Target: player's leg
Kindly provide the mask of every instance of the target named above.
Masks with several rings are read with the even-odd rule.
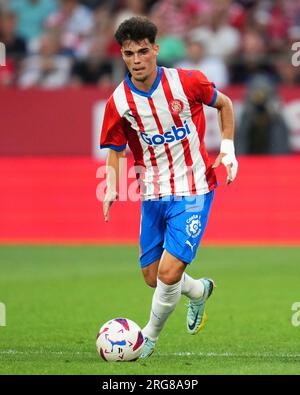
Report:
[[[155,288],[157,284],[158,268],[161,256],[163,252],[164,232],[165,225],[163,217],[165,213],[166,204],[160,203],[156,201],[148,201],[142,203],[142,210],[140,232],[140,260],[142,272],[145,281],[148,286]],[[182,277],[181,292],[183,294],[191,299],[198,299],[203,295],[204,289],[203,285],[199,280],[195,280],[190,276],[185,273]]]
[[[141,358],[145,358],[151,355],[153,351],[160,332],[169,316],[175,308],[180,298],[182,286],[183,288],[183,293],[191,299],[188,312],[188,320],[193,319],[193,333],[195,333],[203,327],[205,320],[205,314],[204,310],[205,302],[212,292],[213,286],[213,282],[208,279],[195,280],[187,275],[182,276],[185,270],[186,264],[191,263],[195,255],[206,225],[213,197],[213,192],[201,197],[197,196],[190,199],[183,199],[178,202],[173,200],[166,211],[167,223],[164,245],[165,250],[161,258],[158,269],[157,287],[153,296],[151,313],[149,322],[143,330],[146,340]]]
[[[186,273],[184,273],[182,277],[181,286],[181,293],[187,297],[192,300],[197,300],[203,296],[204,290],[204,286],[202,282],[197,279],[192,278],[191,276]]]
[[[141,211],[140,238],[140,264],[146,284],[153,288],[156,288],[158,265],[163,252],[164,232],[164,220],[165,204],[160,201],[150,201],[143,201]]]
[[[186,264],[165,250],[163,253],[159,264],[158,271],[157,285],[152,300],[150,318],[147,324],[142,331],[145,338],[145,343],[141,357],[142,359],[150,356],[154,350],[155,344],[164,325],[170,315],[174,310],[181,296],[181,278],[186,266]]]
[[[191,276],[184,272],[181,279],[181,294],[186,296],[192,300],[196,300],[202,297],[204,292],[204,287],[202,282],[197,279],[192,278]],[[157,284],[158,270],[160,259],[158,259],[147,266],[142,268],[142,273],[144,277],[145,282],[148,286],[152,288],[156,288]]]
[[[204,195],[187,197],[177,202],[175,200],[172,208],[169,213],[167,225],[167,230],[165,238],[164,248],[179,259],[189,264],[193,261],[207,224],[209,214],[213,199],[214,193],[213,191]],[[191,334],[197,334],[203,327],[206,320],[205,307],[206,301],[212,293],[214,286],[214,282],[210,279],[203,278],[195,280],[185,272],[182,277],[181,286],[181,292],[190,299],[187,316],[187,331]]]
[[[144,277],[145,282],[152,288],[156,288],[157,284],[157,279],[159,276],[159,279],[169,285],[176,277],[181,275],[181,271],[177,273],[177,264],[178,258],[172,257],[175,259],[166,259],[162,260],[161,258],[153,262],[147,266],[142,268],[142,272]],[[194,280],[189,276],[185,274],[182,277],[182,286],[184,287],[185,293],[183,294],[195,292],[194,290],[195,286],[193,288],[192,283]],[[167,251],[164,251],[162,255],[163,256],[167,254]],[[200,291],[200,296],[204,293]],[[162,262],[167,262],[163,265]],[[197,292],[196,297],[199,297]]]
[[[144,277],[144,279],[147,285],[153,288],[156,288],[157,284],[157,277],[158,269],[160,258],[155,261],[151,263],[145,267],[142,268],[142,273]]]

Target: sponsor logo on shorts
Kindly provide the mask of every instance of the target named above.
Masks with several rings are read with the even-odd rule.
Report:
[[[186,231],[189,236],[193,238],[196,238],[201,232],[201,226],[200,215],[196,214],[194,214],[186,220]]]

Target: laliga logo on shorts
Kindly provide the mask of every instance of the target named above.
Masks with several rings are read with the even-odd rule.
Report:
[[[186,220],[186,231],[189,236],[193,238],[198,237],[201,231],[201,224],[200,220],[199,215],[195,214]]]
[[[151,136],[148,133],[144,132],[140,133],[141,136],[144,142],[149,145],[159,145],[167,143],[170,143],[176,140],[176,141],[183,140],[187,135],[191,133],[186,121],[184,121],[184,127],[181,127],[177,128],[174,126],[172,126],[171,130],[166,131],[162,134],[155,134]]]

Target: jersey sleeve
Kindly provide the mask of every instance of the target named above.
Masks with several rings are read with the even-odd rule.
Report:
[[[112,149],[116,151],[122,151],[126,148],[127,140],[124,130],[124,121],[120,116],[118,112],[112,96],[111,96],[106,105],[105,110],[103,122],[100,137],[100,148],[108,148]]]
[[[185,70],[179,69],[178,72],[185,91],[188,93],[189,99],[194,101],[203,103],[207,105],[212,106],[215,102],[217,98],[217,90],[215,84],[207,79],[207,77],[201,72],[197,70]]]

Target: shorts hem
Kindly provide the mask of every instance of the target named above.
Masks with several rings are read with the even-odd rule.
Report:
[[[158,255],[153,257],[155,258],[151,258],[151,259],[148,263],[148,260],[142,261],[141,257],[140,260],[140,264],[141,268],[147,267],[148,266],[158,259],[162,256],[162,252],[161,254],[156,254]]]
[[[141,200],[144,201],[155,200],[159,200],[163,198],[180,197],[184,198],[189,197],[202,196],[208,194],[214,190],[218,187],[218,183],[216,182],[215,182],[206,189],[201,190],[196,192],[186,191],[177,192],[173,194],[169,193],[164,193],[157,195],[140,195]]]

